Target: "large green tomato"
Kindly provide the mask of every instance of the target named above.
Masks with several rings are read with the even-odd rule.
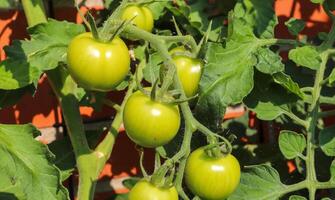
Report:
[[[180,115],[178,107],[179,106],[153,101],[147,96],[141,92],[138,91],[131,95],[125,105],[123,115],[123,121],[127,135],[136,143],[144,147],[152,147],[150,148],[161,146],[166,144],[174,138],[178,131],[180,126]]]
[[[128,200],[178,200],[178,194],[176,189],[174,186],[169,188],[160,188],[156,187],[152,184],[146,180],[142,180],[142,181],[137,182],[133,188],[131,190],[128,197]]]
[[[94,39],[91,33],[84,33],[75,37],[71,42],[68,48],[67,57],[69,73],[78,84],[86,89],[100,91],[109,91],[115,88],[126,76],[129,72],[130,68],[130,58],[127,46],[120,38],[116,37],[110,42],[103,43]]]
[[[191,97],[195,95],[197,93],[200,80],[202,71],[202,66],[203,66],[202,62],[198,59],[193,58],[183,55],[176,55],[174,56],[173,57],[173,62],[175,63],[179,80],[180,80],[185,93],[187,97]]]
[[[153,15],[150,9],[144,6],[138,6],[132,5],[134,6],[129,6],[127,7],[123,10],[121,18],[124,20],[132,20],[132,24],[133,24],[140,28],[149,32],[151,32],[153,28],[154,24],[154,22]]]
[[[187,161],[185,171],[185,180],[186,184],[191,191],[196,195],[203,199],[210,200],[223,200],[227,198],[237,187],[240,181],[240,166],[238,160],[231,154],[223,156],[219,158],[213,158],[208,156],[203,147],[201,147],[191,153]]]

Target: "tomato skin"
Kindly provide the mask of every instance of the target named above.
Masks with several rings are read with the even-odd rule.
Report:
[[[132,24],[133,24],[140,28],[149,32],[151,32],[153,28],[154,24],[154,22],[153,15],[150,9],[144,6],[138,6],[132,5],[134,6],[129,6],[127,7],[123,10],[121,18],[124,20],[132,20]]]
[[[178,106],[153,101],[147,96],[141,92],[137,91],[131,95],[125,105],[123,115],[123,120],[125,129],[128,136],[136,143],[142,146],[151,148],[161,146],[166,144],[175,137],[179,129],[180,125],[180,114]]]
[[[128,197],[128,200],[178,200],[178,194],[176,189],[174,186],[169,188],[158,188],[149,182],[145,180],[140,180],[142,181],[137,182],[133,188],[131,190]]]
[[[130,68],[130,58],[127,46],[120,38],[116,37],[112,41],[105,43],[95,40],[91,33],[84,33],[75,37],[71,42],[68,48],[67,56],[68,66],[68,71],[75,81],[82,87],[89,90],[104,91],[109,91],[115,88],[126,76],[129,72]]]
[[[223,200],[229,196],[237,187],[240,181],[240,166],[238,160],[234,156],[230,154],[219,158],[212,158],[207,155],[203,147],[201,147],[192,152],[189,157],[186,164],[185,173],[185,180],[186,184],[191,191],[203,199],[210,200]]]
[[[202,72],[203,64],[199,59],[192,58],[184,55],[176,55],[174,56],[173,57],[173,61],[176,66],[178,76],[184,90],[186,96],[189,97],[196,95],[198,88]]]

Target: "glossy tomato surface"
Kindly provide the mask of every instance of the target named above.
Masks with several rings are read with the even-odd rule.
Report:
[[[231,154],[223,156],[219,158],[213,158],[208,156],[203,147],[198,149],[191,153],[187,161],[185,172],[185,180],[186,184],[191,191],[203,199],[210,200],[223,200],[227,198],[231,194],[232,194],[237,187],[240,181],[240,166],[238,160]]]
[[[149,32],[151,32],[153,28],[154,24],[154,21],[152,13],[150,9],[144,6],[138,6],[132,5],[134,6],[130,6],[126,7],[122,13],[122,17],[120,17],[124,20],[132,20],[132,24],[133,24],[140,28]]]
[[[116,37],[112,41],[104,43],[94,39],[91,33],[84,33],[75,37],[70,43],[67,54],[68,68],[69,72],[75,81],[82,87],[89,90],[104,91],[109,91],[115,88],[126,76],[129,72],[130,68],[130,58],[127,46],[120,38]]]
[[[137,91],[131,95],[126,103],[123,114],[123,120],[126,132],[130,139],[136,143],[144,147],[157,147],[166,144],[175,137],[179,129],[180,123],[180,115],[178,106],[153,101],[147,96],[141,92]]]
[[[156,187],[152,184],[146,180],[142,180],[142,181],[137,182],[133,188],[131,190],[128,197],[128,200],[178,200],[178,194],[176,189],[174,186],[169,188],[160,188]]]
[[[197,93],[200,80],[202,72],[203,63],[198,59],[193,58],[183,55],[173,55],[173,60],[175,64],[177,69],[177,73],[180,80],[185,93],[187,97],[191,97],[195,95]]]

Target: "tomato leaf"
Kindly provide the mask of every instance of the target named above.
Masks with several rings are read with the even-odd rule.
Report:
[[[12,45],[4,48],[8,57],[23,62],[27,62],[30,64],[30,70],[25,71],[29,71],[33,70],[32,68],[38,68],[33,71],[35,71],[38,69],[42,72],[43,71],[52,69],[57,67],[60,62],[66,62],[67,47],[72,38],[77,35],[81,33],[85,32],[84,26],[64,21],[58,21],[50,19],[47,23],[42,23],[28,29],[28,33],[30,34],[31,38],[30,40],[19,40],[14,41]]]
[[[323,0],[309,0],[313,3],[317,4],[321,4],[325,1]]]
[[[327,127],[320,131],[319,138],[320,145],[323,152],[328,156],[335,156],[335,136],[334,134],[335,130],[335,126],[329,126],[331,127]]]
[[[196,107],[197,116],[206,116],[206,118],[202,120],[207,125],[211,124],[218,125],[228,105],[240,103],[245,96],[250,93],[253,87],[253,75],[254,71],[253,67],[256,63],[257,59],[253,54],[257,49],[257,40],[254,35],[251,28],[245,24],[242,20],[238,19],[233,21],[232,26],[233,32],[228,41],[225,48],[222,44],[213,43],[209,43],[208,49],[206,55],[207,64],[205,65],[200,84],[200,93],[199,100]],[[208,113],[212,113],[209,116]]]
[[[305,197],[296,195],[293,195],[289,197],[289,200],[307,200]]]
[[[291,79],[291,77],[282,72],[277,73],[273,74],[274,81],[285,88],[292,93],[296,95],[302,99],[304,98],[304,94],[300,89],[299,85]]]
[[[255,82],[255,85],[252,91],[243,101],[248,108],[253,111],[257,113],[257,118],[264,120],[274,120],[283,113],[283,109],[289,110],[287,104],[294,102],[296,102],[297,98],[295,95],[289,93],[282,87],[274,82],[272,76],[264,74],[256,71],[254,78]]]
[[[334,183],[335,181],[335,160],[333,160],[330,166],[330,181]]]
[[[280,56],[269,49],[267,48],[259,48],[256,53],[258,61],[256,68],[260,71],[267,74],[273,74],[278,72],[282,72],[284,69],[284,65]]]
[[[284,130],[280,132],[279,139],[279,147],[283,155],[288,159],[292,159],[302,154],[306,147],[306,140],[304,136],[293,131]]]
[[[335,69],[334,67],[330,75],[329,76],[329,84],[333,84],[335,81]]]
[[[237,189],[227,200],[277,200],[285,191],[285,185],[281,183],[279,174],[275,169],[268,165],[257,165],[246,168],[245,172],[242,173],[241,180],[240,184]]]
[[[68,199],[68,193],[64,186],[61,183],[60,171],[54,164],[54,155],[49,151],[47,147],[33,138],[41,133],[32,125],[8,125],[0,124],[0,155],[1,153],[0,162],[0,191],[9,193],[18,194],[28,200],[45,199],[63,200]]]
[[[33,83],[37,84],[37,82],[41,74],[41,71],[37,68],[31,67],[31,65],[25,61],[12,59],[8,59],[0,63],[0,89],[7,90],[12,90],[21,88],[29,85]]]
[[[49,144],[48,147],[52,153],[56,156],[55,162],[54,162],[57,167],[61,170],[61,180],[64,181],[70,176],[75,168],[76,164],[75,156],[74,154],[72,145],[69,137],[65,137],[63,138],[55,141]],[[86,133],[86,137],[88,141],[91,148],[94,148],[97,144],[103,132],[103,127],[98,127],[97,129],[93,130],[87,130]]]
[[[28,85],[28,86],[21,88],[13,90],[0,90],[0,109],[16,104],[21,98],[24,94],[29,93],[33,94],[35,89],[36,88],[31,85]]]
[[[278,24],[278,20],[273,8],[273,0],[244,0],[245,10],[245,14],[243,18],[245,18],[248,23],[255,28],[256,35],[260,37],[261,38],[273,38],[274,36],[274,27]]]
[[[159,80],[160,76],[160,71],[161,65],[163,61],[159,53],[157,52],[154,53],[149,55],[148,61],[146,64],[146,65],[143,70],[143,75],[145,80],[152,84],[157,80]]]
[[[288,30],[292,35],[296,36],[304,29],[306,24],[303,20],[294,18],[290,18],[289,20],[285,22],[286,27],[287,25]]]
[[[316,47],[309,46],[306,46],[302,47],[298,47],[294,49],[292,49],[289,53],[289,59],[290,59],[296,63],[298,65],[303,66],[309,68],[313,70],[318,70],[321,64],[321,56],[320,58],[318,51],[314,48]]]

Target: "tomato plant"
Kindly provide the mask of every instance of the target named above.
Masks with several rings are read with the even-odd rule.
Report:
[[[178,131],[180,126],[180,115],[179,111],[178,106],[168,104],[159,102],[152,100],[147,96],[140,91],[137,91],[129,97],[128,101],[125,105],[123,115],[123,120],[126,132],[131,139],[136,143],[142,146],[147,147],[156,147],[161,146],[166,144],[174,138]]]
[[[132,23],[138,27],[149,32],[151,32],[153,28],[154,24],[153,14],[149,8],[145,6],[138,6],[132,5],[134,6],[129,6],[124,9],[122,13],[122,19],[127,20],[131,20],[131,24]]]
[[[222,155],[218,158],[209,156],[206,152],[204,147],[197,149],[191,153],[187,161],[185,171],[185,180],[187,185],[193,193],[204,199],[224,199],[228,197],[237,187],[239,183],[240,179],[240,166],[238,160],[234,156],[230,154],[226,155]]]
[[[67,54],[68,68],[69,72],[75,81],[81,86],[90,90],[105,91],[109,91],[115,88],[120,82],[124,80],[130,69],[130,58],[127,47],[121,39],[117,37],[111,41],[106,43],[95,40],[91,33],[83,33],[74,38],[69,45]]]
[[[0,110],[13,106],[10,117],[17,121],[23,117],[17,112],[22,106],[21,96],[38,96],[42,77],[46,77],[62,111],[62,117],[57,126],[64,134],[48,145],[37,141],[42,132],[31,124],[0,124],[0,199],[45,199],[68,200],[71,190],[78,200],[91,200],[95,198],[95,188],[101,188],[99,178],[116,145],[124,146],[118,138],[118,131],[123,124],[133,149],[140,153],[138,166],[133,170],[135,160],[127,174],[133,174],[141,177],[124,180],[122,185],[131,189],[128,180],[139,180],[130,191],[110,198],[143,199],[184,199],[273,200],[280,199],[299,200],[334,199],[335,177],[335,138],[334,134],[335,98],[335,70],[334,66],[335,50],[335,16],[333,12],[333,1],[314,0],[308,1],[294,1],[304,12],[301,16],[310,18],[309,24],[302,19],[278,17],[274,9],[282,2],[271,0],[243,0],[226,2],[215,0],[174,1],[130,0],[106,0],[102,9],[94,17],[89,13],[78,12],[84,22],[80,24],[53,19],[53,4],[47,0],[49,12],[45,12],[43,0],[23,0],[17,2],[18,8],[23,8],[28,24],[29,39],[15,40],[5,47],[6,58],[0,62]],[[98,127],[85,124],[98,119],[88,116],[83,120],[80,106],[89,107],[95,112],[108,106],[115,112],[106,116],[103,125]],[[62,183],[75,173],[78,178],[77,189],[68,190]],[[319,26],[310,24],[318,21],[313,18],[318,13],[328,17],[330,26],[325,21]],[[223,116],[233,110],[242,110],[245,115],[232,119]],[[149,149],[155,156],[151,163],[143,160]],[[288,38],[281,37],[279,29],[293,36]],[[320,34],[304,35],[314,29],[320,29]],[[130,159],[127,149],[122,152],[122,159]],[[4,0],[0,6],[15,4]],[[113,156],[113,171],[118,158]],[[53,112],[42,112],[47,115]],[[80,6],[87,2],[81,1]]]
[[[173,186],[169,188],[159,188],[155,186],[149,182],[145,180],[143,180],[136,183],[136,184],[131,190],[129,194],[129,200],[136,200],[140,199],[153,200],[178,200],[178,194],[176,188]]]

